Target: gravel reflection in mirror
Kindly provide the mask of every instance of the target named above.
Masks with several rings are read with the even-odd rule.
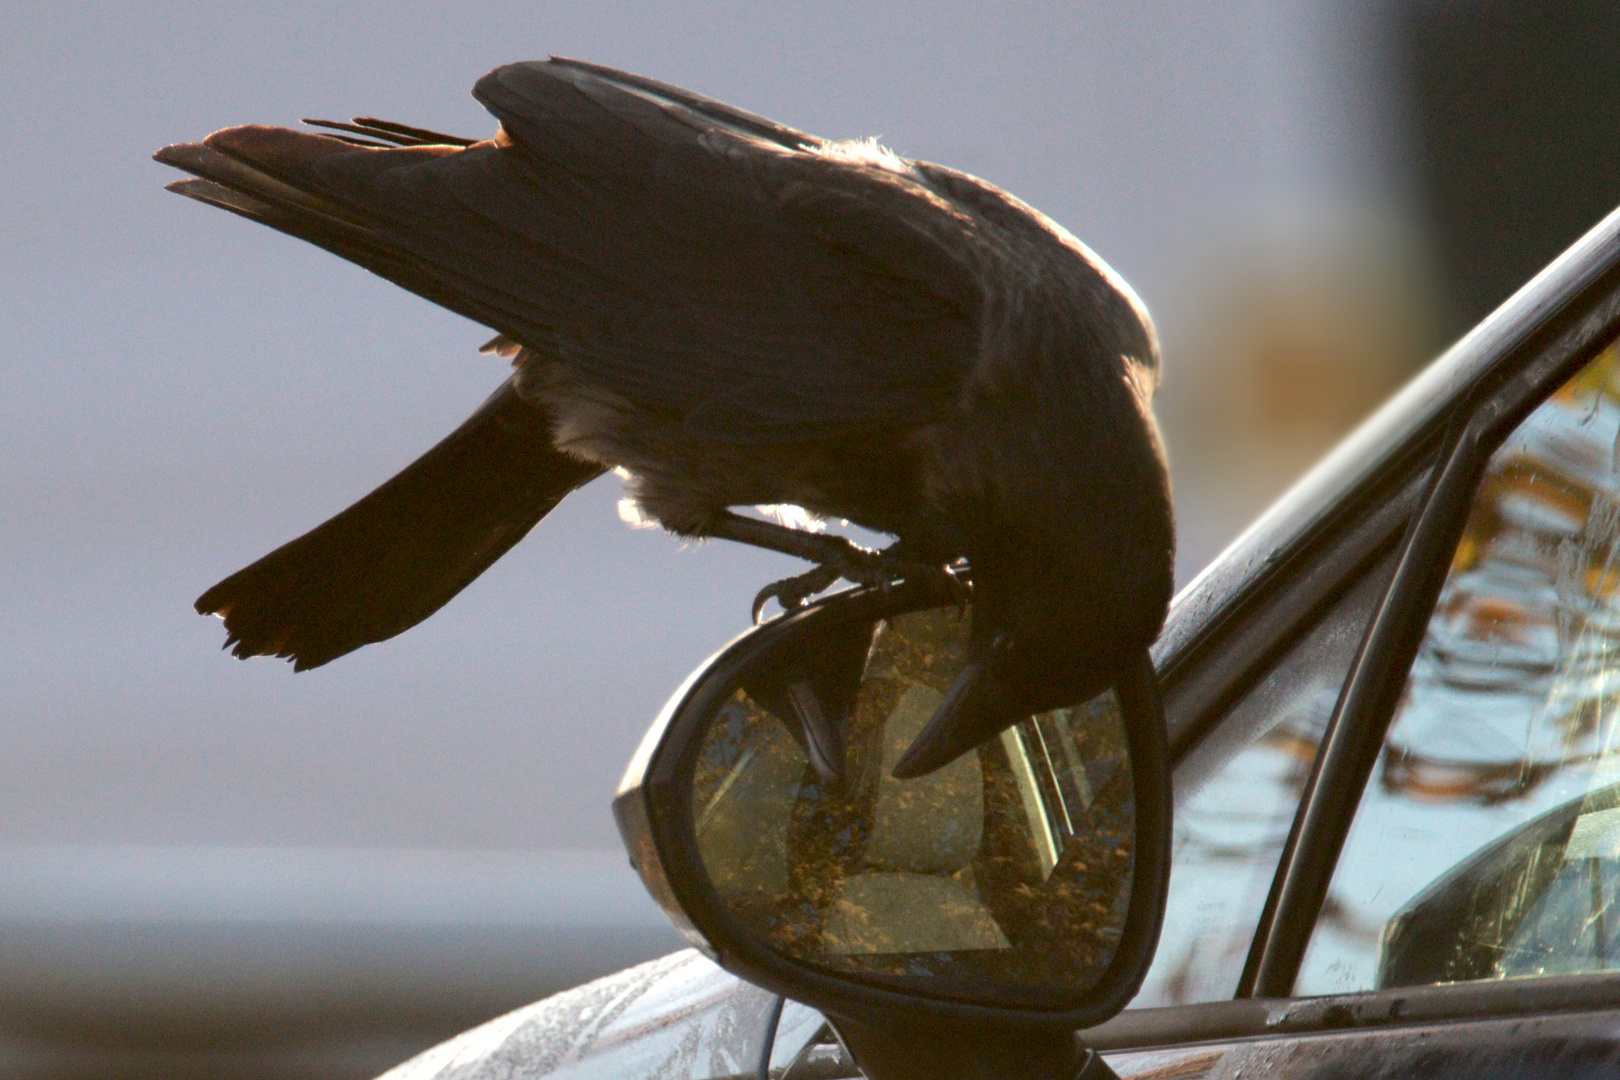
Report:
[[[1130,896],[1134,796],[1121,716],[1112,691],[1086,704],[1033,716],[928,777],[898,782],[889,773],[934,711],[964,661],[968,615],[953,607],[908,614],[853,631],[871,640],[858,689],[848,701],[792,705],[793,695],[738,687],[712,722],[699,753],[692,789],[695,832],[708,877],[733,914],[778,953],[842,972],[914,980],[951,980],[1025,991],[1083,988],[1103,973],[1118,947]],[[812,754],[822,714],[843,732],[843,769],[818,768]],[[836,683],[813,673],[794,686]],[[822,652],[835,658],[849,653],[835,644]]]

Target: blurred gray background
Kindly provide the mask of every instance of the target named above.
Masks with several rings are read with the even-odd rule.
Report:
[[[575,3],[117,4],[0,2],[0,624],[0,1075],[370,1074],[463,1025],[678,944],[625,868],[607,806],[621,769],[649,720],[686,672],[744,627],[753,591],[797,564],[736,544],[686,544],[620,523],[612,476],[568,500],[514,551],[423,626],[310,673],[221,655],[222,627],[190,610],[201,589],[354,501],[450,430],[505,376],[502,362],[475,352],[490,333],[300,242],[167,194],[151,151],[231,124],[372,115],[477,137],[494,129],[468,90],[489,67],[555,52],[664,79],[831,138],[876,135],[899,153],[965,168],[1010,190],[1065,224],[1131,281],[1160,321],[1167,373],[1160,401],[1177,485],[1182,583],[1337,437],[1620,197],[1604,160],[1559,165],[1548,146],[1493,145],[1502,125],[1466,126],[1499,68],[1545,86],[1570,44],[1614,42],[1612,4],[1541,4],[1528,24],[1515,4],[1284,0],[1219,3]],[[1572,183],[1540,232],[1500,208],[1529,191],[1510,167],[1516,151]],[[1594,93],[1553,79],[1550,102],[1519,119],[1556,148],[1585,145],[1554,125]],[[1548,67],[1489,53],[1508,27],[1520,44],[1551,25]],[[1478,162],[1506,178],[1493,204]]]

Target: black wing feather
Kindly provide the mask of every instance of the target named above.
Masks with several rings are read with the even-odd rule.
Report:
[[[218,583],[195,602],[199,613],[222,615],[235,656],[272,655],[292,658],[297,670],[317,667],[364,645],[393,637],[433,614],[518,541],[566,495],[602,472],[600,466],[565,455],[553,448],[551,417],[522,399],[509,379],[470,419],[402,472],[337,516]]]
[[[475,93],[502,122],[504,138],[448,154],[444,147],[304,153],[290,140],[319,138],[266,129],[232,129],[209,138],[207,146],[344,208],[416,275],[372,267],[426,296],[420,276],[438,283],[430,297],[528,344],[563,357],[573,370],[650,409],[691,417],[693,434],[735,443],[841,438],[862,427],[911,424],[949,409],[977,353],[980,290],[970,258],[975,240],[972,216],[934,190],[921,172],[829,156],[821,140],[656,83],[568,61],[502,67],[480,81]]]

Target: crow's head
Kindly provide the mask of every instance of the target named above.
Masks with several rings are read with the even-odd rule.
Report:
[[[973,621],[968,660],[938,709],[894,770],[897,777],[919,776],[938,768],[1034,712],[1079,704],[1106,690],[1158,635],[1166,613],[1173,585],[1174,530],[1167,467],[1149,402],[1152,384],[1129,362],[1090,366],[1080,381],[995,404],[998,413],[970,428],[978,444],[955,474],[968,480],[954,516],[963,526],[974,585]]]

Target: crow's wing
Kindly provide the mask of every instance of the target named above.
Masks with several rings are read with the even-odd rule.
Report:
[[[345,239],[323,246],[568,364],[577,373],[646,409],[680,419],[694,436],[725,442],[770,442],[843,437],[853,430],[926,423],[951,407],[977,354],[986,246],[980,218],[929,180],[939,171],[915,166],[867,144],[833,144],[662,84],[575,62],[555,60],[501,67],[477,83],[475,94],[502,123],[500,136],[471,146],[357,147],[326,137],[271,128],[227,128],[199,147],[172,148],[159,157],[253,197],[300,201]],[[258,178],[233,182],[217,174],[231,168]]]
[[[367,644],[393,637],[434,613],[518,541],[567,494],[603,470],[554,448],[555,417],[537,404],[522,399],[509,379],[468,420],[406,469],[348,509],[213,586],[195,602],[199,612],[222,616],[235,656],[272,655],[290,658],[298,670],[316,667]],[[261,174],[199,146],[181,146],[160,153],[160,159],[212,178],[177,182],[171,189],[310,241],[452,307],[457,301],[434,275],[326,202],[274,183]]]
[[[362,646],[395,636],[438,610],[525,535],[565,496],[603,471],[600,467],[554,449],[550,414],[517,395],[513,377],[499,389],[467,421],[402,472],[338,515],[215,585],[196,601],[197,611],[225,619],[229,646],[237,656],[270,655],[289,657],[298,670],[319,666]]]

